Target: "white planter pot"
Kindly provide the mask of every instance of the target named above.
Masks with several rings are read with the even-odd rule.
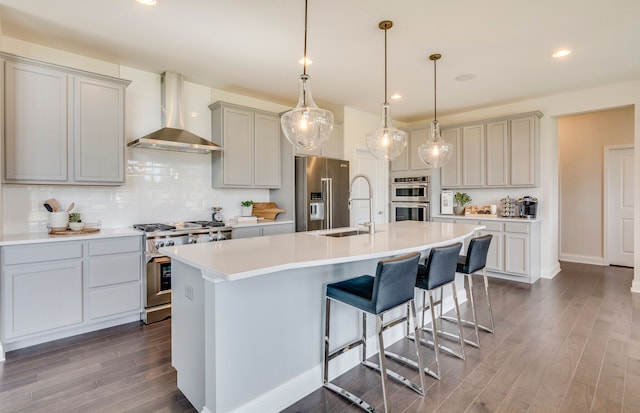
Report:
[[[252,205],[247,207],[243,206],[241,208],[241,215],[244,216],[252,216],[252,211],[253,207]]]

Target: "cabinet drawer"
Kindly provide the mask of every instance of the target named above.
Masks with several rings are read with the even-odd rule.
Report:
[[[529,233],[530,225],[527,223],[520,223],[509,222],[505,223],[505,232],[524,233]]]
[[[134,311],[141,311],[141,291],[140,283],[132,283],[111,287],[107,287],[93,290],[89,292],[89,317],[92,319]]]
[[[141,251],[141,237],[137,236],[127,237],[108,239],[97,240],[89,241],[89,256],[105,255],[110,254],[116,254],[128,252],[136,252]]]
[[[489,231],[502,231],[502,222],[488,221],[484,220],[486,221],[479,221],[480,225],[485,225],[485,229]]]
[[[82,243],[71,243],[55,242],[53,243],[15,246],[11,246],[2,248],[3,258],[3,265],[8,265],[60,260],[82,258]]]
[[[112,256],[96,258],[92,258],[89,262],[89,287],[91,288],[128,282],[137,281],[141,279],[141,254],[126,254],[124,255]]]

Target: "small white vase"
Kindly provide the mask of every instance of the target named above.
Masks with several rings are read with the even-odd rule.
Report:
[[[252,213],[253,205],[249,206],[242,206],[241,215],[244,216],[252,216]]]

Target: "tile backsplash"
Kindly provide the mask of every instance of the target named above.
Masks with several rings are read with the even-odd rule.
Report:
[[[269,191],[265,189],[212,189],[211,184],[211,160],[209,155],[142,149],[128,149],[126,154],[126,176],[125,185],[116,187],[96,186],[8,185],[3,185],[4,201],[4,232],[8,234],[47,231],[48,214],[43,205],[44,200],[55,197],[65,209],[71,202],[75,203],[74,211],[80,213],[84,222],[100,222],[103,228],[128,227],[136,223],[171,222],[186,220],[211,220],[211,206],[220,206],[225,219],[240,215],[240,201],[247,199],[258,201],[269,201]]]

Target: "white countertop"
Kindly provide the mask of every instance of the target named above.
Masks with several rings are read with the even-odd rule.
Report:
[[[47,242],[72,241],[94,239],[119,237],[128,236],[142,236],[144,232],[130,228],[102,228],[100,231],[92,233],[83,233],[64,235],[51,235],[46,232],[23,233],[17,234],[6,234],[0,235],[0,246],[28,244]]]
[[[453,215],[434,215],[430,218],[460,219],[471,220],[475,221],[480,220],[507,221],[508,222],[538,222],[542,220],[541,218],[532,218],[510,217],[504,217],[500,216],[494,217],[484,216],[486,217],[475,215],[476,216]]]
[[[284,270],[386,257],[448,244],[472,235],[475,231],[485,227],[475,224],[460,224],[408,221],[376,225],[376,233],[372,236],[365,234],[337,238],[322,235],[325,231],[302,232],[250,238],[226,240],[228,241],[160,248],[161,252],[200,270],[206,278],[218,279],[232,281],[271,273]]]

